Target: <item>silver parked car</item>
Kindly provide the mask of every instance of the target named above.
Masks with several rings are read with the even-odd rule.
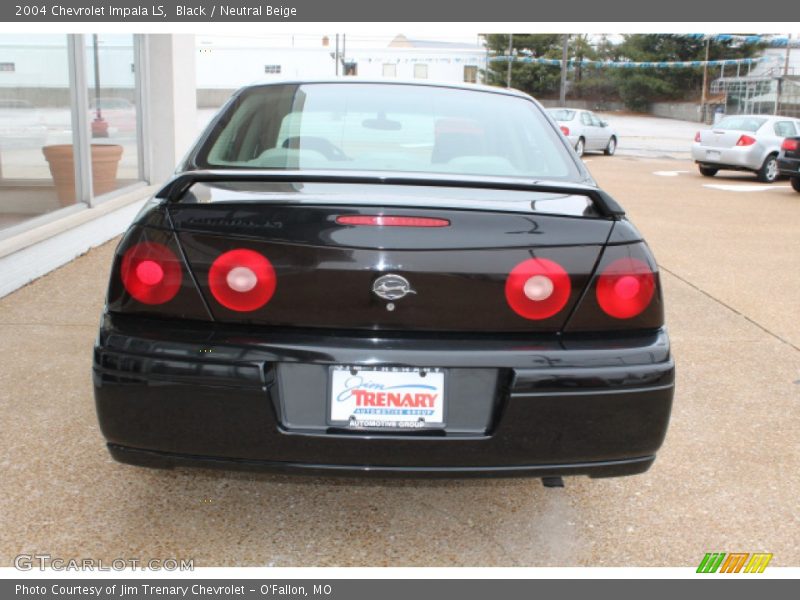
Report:
[[[755,172],[759,181],[770,183],[776,180],[779,175],[777,160],[783,138],[800,135],[800,120],[787,117],[764,115],[737,115],[725,117],[711,128],[699,131],[696,135],[692,148],[692,157],[697,164],[701,175],[712,177],[720,170],[743,170]]]
[[[583,155],[584,151],[601,151],[608,155],[613,155],[617,149],[618,137],[614,129],[605,121],[601,119],[591,111],[566,108],[554,108],[547,111],[558,123],[562,132],[569,141],[579,156]]]

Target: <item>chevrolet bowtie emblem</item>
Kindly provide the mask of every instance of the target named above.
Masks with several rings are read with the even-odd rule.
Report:
[[[391,301],[399,300],[410,294],[416,294],[416,291],[412,289],[410,282],[405,278],[399,275],[393,274],[386,274],[376,279],[373,284],[372,289],[373,293],[384,300]]]

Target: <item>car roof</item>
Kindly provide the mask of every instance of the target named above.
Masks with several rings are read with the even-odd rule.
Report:
[[[747,118],[764,119],[768,121],[783,120],[800,121],[800,119],[794,117],[777,115],[753,114],[726,114],[725,118],[731,117],[734,118]]]
[[[393,79],[370,78],[353,76],[328,78],[310,78],[306,79],[290,78],[277,80],[271,79],[267,81],[256,81],[241,88],[242,90],[251,88],[275,85],[327,84],[367,84],[390,85],[407,85],[419,87],[435,87],[485,92],[519,97],[528,99],[532,97],[521,91],[511,88],[504,88],[474,83],[430,80],[405,79],[401,78]]]

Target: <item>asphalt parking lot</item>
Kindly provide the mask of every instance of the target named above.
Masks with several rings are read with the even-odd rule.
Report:
[[[773,566],[800,566],[800,445],[797,438],[800,419],[800,196],[783,181],[767,187],[742,174],[703,179],[688,160],[630,157],[623,153],[614,157],[588,155],[584,158],[600,183],[622,202],[651,245],[660,264],[678,376],[673,417],[667,439],[654,467],[644,475],[610,480],[567,479],[565,489],[544,489],[539,480],[420,481],[305,478],[197,470],[152,471],[116,464],[109,458],[96,424],[90,380],[91,353],[114,243],[108,243],[0,301],[0,397],[0,434],[4,451],[0,464],[0,565],[10,566],[18,553],[43,553],[66,558],[194,558],[196,566],[465,566],[696,566],[706,552],[773,552]]]

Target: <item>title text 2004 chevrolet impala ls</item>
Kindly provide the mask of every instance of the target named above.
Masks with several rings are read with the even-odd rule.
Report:
[[[523,93],[484,87],[350,81],[318,81],[257,85],[238,91],[214,119],[171,180],[144,209],[118,245],[94,358],[94,382],[98,418],[114,459],[147,467],[193,464],[319,472],[456,475],[530,475],[559,485],[561,475],[618,476],[647,471],[665,436],[673,397],[674,371],[666,330],[658,270],[649,249],[617,203],[599,188],[539,104]]]

